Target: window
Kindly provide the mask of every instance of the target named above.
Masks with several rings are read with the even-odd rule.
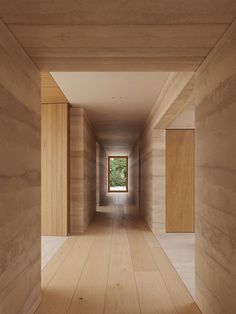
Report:
[[[128,157],[126,156],[109,156],[108,159],[108,191],[111,192],[128,192]]]

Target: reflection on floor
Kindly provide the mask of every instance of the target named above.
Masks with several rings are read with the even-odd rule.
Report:
[[[40,307],[35,313],[40,314],[75,314],[79,313],[90,314],[147,314],[151,313],[168,314],[200,314],[199,310],[184,284],[177,274],[157,240],[137,211],[134,207],[125,203],[124,193],[120,193],[112,198],[112,203],[108,201],[108,205],[100,208],[95,218],[83,235],[69,237],[42,271],[42,299]]]
[[[42,236],[41,239],[41,269],[43,269],[48,263],[56,253],[58,250],[60,248],[67,238],[68,237],[49,236]]]
[[[110,187],[110,191],[126,191],[126,186],[116,186],[114,187]]]
[[[195,233],[167,233],[162,235],[158,235],[158,239],[162,247],[172,263],[180,277],[184,282],[190,293],[194,298],[195,282],[195,256],[194,252],[195,252],[194,248],[195,244]]]

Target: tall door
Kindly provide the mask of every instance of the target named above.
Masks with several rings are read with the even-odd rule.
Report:
[[[166,137],[166,232],[194,232],[194,220],[195,186],[194,182],[195,182],[195,138],[194,130],[187,129],[189,130],[167,130]]]

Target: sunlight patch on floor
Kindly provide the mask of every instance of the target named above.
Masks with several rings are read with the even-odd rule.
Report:
[[[42,236],[41,239],[41,269],[43,269],[56,253],[63,244],[67,238],[68,237],[52,236]]]
[[[195,246],[195,233],[166,233],[157,236],[158,239],[167,256],[168,256],[170,260],[180,277],[183,281],[192,296],[194,297],[195,289],[195,256],[194,252]]]

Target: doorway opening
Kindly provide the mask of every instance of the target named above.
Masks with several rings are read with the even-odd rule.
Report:
[[[128,192],[128,156],[108,156],[108,192]]]

